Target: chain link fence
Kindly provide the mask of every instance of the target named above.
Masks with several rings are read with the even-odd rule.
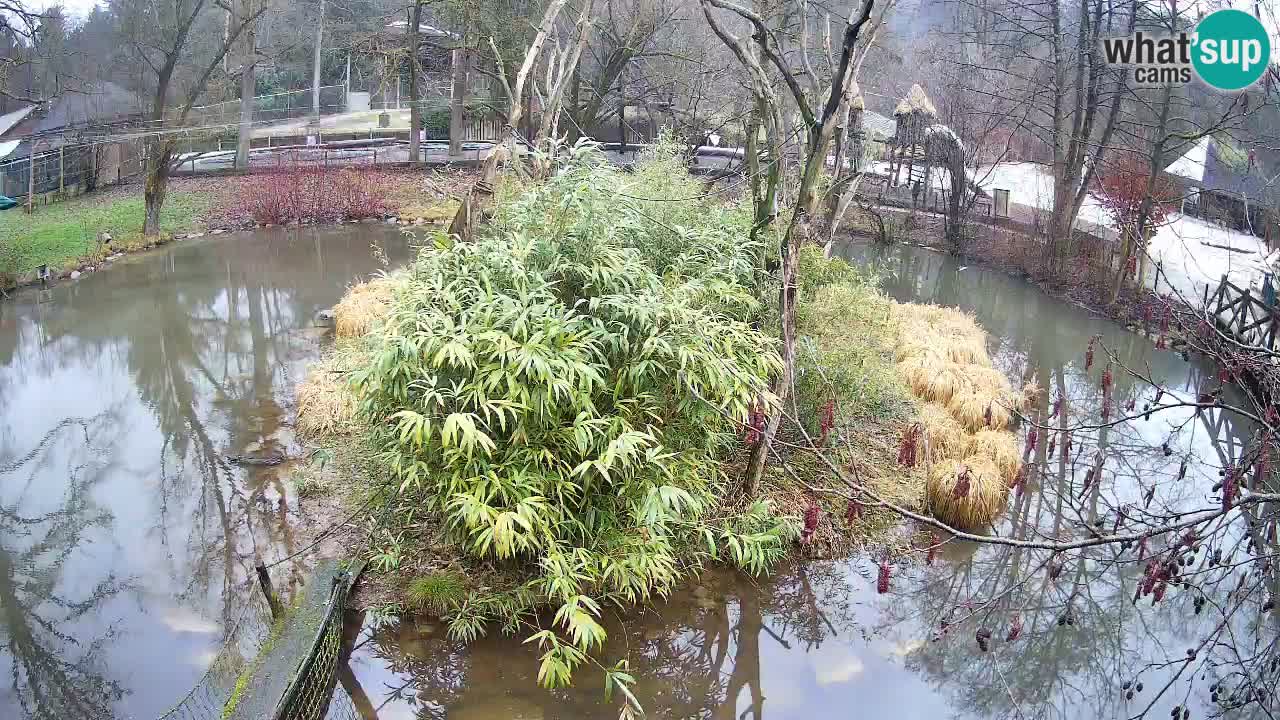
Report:
[[[311,115],[315,106],[312,89],[305,89],[253,97],[254,123],[302,118]],[[209,105],[193,107],[187,117],[187,125],[199,127],[234,125],[240,121],[241,101],[239,99]],[[345,85],[330,85],[319,88],[319,115],[329,115],[346,111],[346,89]],[[175,122],[178,116],[174,113],[166,116],[166,121]]]

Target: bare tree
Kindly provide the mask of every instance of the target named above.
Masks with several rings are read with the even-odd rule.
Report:
[[[20,70],[29,71],[31,60],[30,48],[34,44],[42,15],[17,0],[0,0],[0,97],[33,103],[37,98],[30,91],[29,82],[26,87],[18,88],[15,83]]]
[[[541,112],[538,130],[532,140],[533,148],[541,148],[545,145],[552,151],[558,129],[566,91],[571,77],[575,76],[580,59],[589,37],[591,15],[594,8],[594,0],[584,0],[578,18],[569,34],[570,41],[576,37],[576,41],[569,47],[564,47],[558,37],[547,58],[544,84],[539,85],[535,80],[534,91],[539,101]],[[549,155],[540,160],[535,160],[535,171],[544,177],[550,170],[550,160]]]
[[[221,39],[215,29],[217,24],[216,11],[227,7],[208,0],[178,0],[171,2],[156,0],[121,0],[116,8],[125,38],[134,57],[150,71],[149,83],[151,99],[148,117],[155,132],[147,140],[144,195],[145,211],[143,230],[144,236],[153,237],[160,233],[160,215],[167,192],[175,144],[173,132],[186,123],[189,114],[228,54],[245,31],[253,25],[265,10],[264,5],[243,18],[233,13],[233,22]],[[169,104],[176,98],[176,108]]]
[[[828,83],[821,91],[815,74],[809,73],[815,97],[811,97],[800,84],[795,70],[784,57],[777,35],[760,14],[726,0],[701,0],[708,23],[749,73],[760,109],[766,119],[766,137],[772,138],[774,163],[780,158],[782,111],[763,63],[769,63],[785,83],[798,110],[807,137],[796,202],[790,221],[781,234],[780,304],[783,370],[773,389],[780,403],[784,403],[791,392],[795,363],[797,279],[800,246],[805,238],[815,237],[812,225],[818,200],[817,182],[825,164],[826,154],[837,125],[846,115],[856,71],[854,59],[861,33],[871,16],[875,0],[864,0],[856,14],[851,12],[846,22],[839,53]],[[781,406],[770,411],[760,439],[752,450],[745,481],[746,492],[755,493],[782,419]],[[747,21],[753,30],[754,52],[721,25],[713,8],[728,11]],[[822,99],[822,105],[815,109],[811,102]]]
[[[516,142],[517,132],[523,113],[526,84],[544,45],[554,30],[556,21],[567,0],[550,0],[533,39],[526,51],[513,83],[508,81],[501,53],[494,40],[490,37],[490,45],[498,66],[496,76],[501,83],[508,102],[508,110],[503,133],[505,140],[495,146],[481,167],[480,176],[464,197],[450,225],[449,233],[466,242],[473,239],[477,225],[483,221],[493,202],[498,169],[505,158],[518,162],[516,155],[519,149]]]

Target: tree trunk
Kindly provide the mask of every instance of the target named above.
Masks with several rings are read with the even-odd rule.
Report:
[[[150,150],[146,164],[146,179],[144,189],[144,202],[145,210],[143,230],[144,237],[156,238],[161,232],[160,217],[161,211],[166,195],[172,151],[172,142],[168,136],[160,136],[150,142]]]
[[[325,6],[326,0],[320,0],[319,11],[319,16],[316,27],[316,35],[313,53],[312,104],[312,115],[318,118],[320,114],[321,63],[324,19],[325,19]]]
[[[244,52],[241,70],[240,87],[240,113],[235,168],[243,170],[248,169],[251,145],[256,87],[256,33],[253,27],[249,27],[243,35],[243,46]],[[241,4],[244,19],[253,15],[253,0],[246,0]]]
[[[452,80],[450,110],[449,151],[451,158],[461,156],[464,131],[464,113],[466,98],[469,54],[465,46],[459,46],[452,51]]]
[[[1167,84],[1163,90],[1159,115],[1149,158],[1149,173],[1147,178],[1145,191],[1132,229],[1126,232],[1126,241],[1123,246],[1124,250],[1119,267],[1114,278],[1111,296],[1111,303],[1117,303],[1123,288],[1128,266],[1131,258],[1137,256],[1142,263],[1140,252],[1145,252],[1147,236],[1146,228],[1154,202],[1153,194],[1159,174],[1164,165],[1164,146],[1168,138],[1167,131],[1173,88]]]
[[[421,157],[420,138],[421,124],[420,91],[418,79],[419,71],[419,30],[421,22],[422,0],[415,0],[407,30],[408,35],[407,44],[407,50],[409,54],[410,131],[409,138],[409,162],[414,163],[420,162]]]

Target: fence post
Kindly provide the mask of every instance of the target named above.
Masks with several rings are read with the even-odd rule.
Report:
[[[279,600],[273,588],[270,577],[264,564],[260,560],[256,563],[255,568],[260,587],[268,602],[273,619],[280,617],[281,611]]]
[[[29,158],[29,177],[28,181],[27,214],[33,213],[33,203],[35,183],[35,175],[34,173],[36,148],[39,141],[32,139]]]
[[[1245,341],[1244,332],[1245,326],[1250,316],[1251,293],[1249,288],[1245,288],[1243,292],[1237,326],[1238,339]]]
[[[61,195],[65,195],[65,145],[59,147],[59,191]]]

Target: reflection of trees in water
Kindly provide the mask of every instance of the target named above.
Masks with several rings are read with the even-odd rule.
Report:
[[[0,501],[0,648],[11,667],[9,673],[12,701],[29,717],[38,719],[107,717],[124,692],[118,683],[108,678],[102,665],[102,654],[113,633],[111,627],[95,638],[75,631],[75,624],[97,612],[101,604],[125,590],[127,584],[109,573],[95,582],[82,574],[92,570],[87,563],[75,563],[76,577],[65,576],[69,563],[97,531],[108,531],[113,521],[109,512],[95,504],[91,496],[95,485],[106,475],[106,468],[94,458],[80,455],[96,453],[87,440],[110,430],[112,419],[104,415],[60,425],[58,431],[45,436],[35,450],[0,467],[6,493]],[[76,447],[79,453],[67,459],[67,479],[61,497],[52,500],[40,486],[41,476],[57,471],[49,466],[62,447]],[[89,591],[78,594],[67,587],[91,584]]]
[[[638,683],[634,689],[649,717],[725,719],[770,717],[761,682],[761,646],[772,642],[792,651],[812,651],[836,637],[856,632],[848,578],[842,566],[824,563],[787,568],[763,584],[729,573],[705,573],[694,588],[675,594],[663,606],[623,618],[606,612],[604,621],[611,640],[599,657],[606,665],[627,658]],[[601,689],[588,667],[580,669],[574,687],[550,692],[537,689],[537,651],[516,639],[490,635],[467,646],[448,639],[441,624],[427,624],[425,631],[408,618],[366,627],[354,641],[356,655],[370,655],[391,671],[391,679],[363,679],[363,690],[372,696],[365,719],[384,704],[408,705],[419,718],[551,717],[605,717],[618,710],[605,707]]]

